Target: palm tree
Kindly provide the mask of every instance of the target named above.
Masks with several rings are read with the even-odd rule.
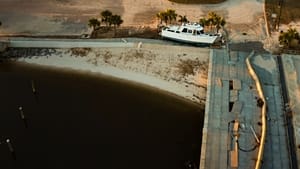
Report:
[[[163,18],[163,12],[160,12],[156,14],[156,17],[160,20],[160,24],[162,24]]]
[[[100,21],[99,20],[95,18],[91,18],[89,21],[88,26],[89,24],[90,28],[91,26],[94,31],[96,27],[100,26]]]
[[[167,25],[168,20],[169,22],[169,17],[167,13],[165,12],[162,13],[162,18],[166,25]]]
[[[112,16],[112,12],[108,10],[105,10],[101,12],[102,20],[101,21],[105,23],[106,23],[106,25],[107,27],[111,25],[110,22],[110,20]]]
[[[199,22],[203,27],[208,25],[208,22],[205,18],[201,18],[199,21]]]
[[[299,39],[299,34],[295,28],[289,28],[288,30],[288,34],[293,38],[295,39]]]
[[[210,28],[211,30],[213,26],[215,26],[217,30],[217,34],[218,33],[219,29],[226,24],[226,22],[224,18],[215,13],[215,12],[212,11],[208,13],[207,16],[206,20],[206,24],[210,26]]]
[[[167,12],[166,11],[162,11],[156,14],[158,15],[155,16],[158,16],[156,17],[160,19],[160,23],[162,23],[163,20],[165,23],[166,25],[169,20],[169,16]]]
[[[284,47],[290,48],[291,44],[292,41],[295,40],[300,40],[300,38],[299,34],[296,29],[292,28],[290,28],[286,31],[288,32],[281,32],[279,37],[279,41],[281,45],[284,45]]]
[[[176,22],[177,15],[175,11],[176,10],[170,9],[165,10],[167,11],[162,11],[156,14],[156,17],[161,20],[160,21],[161,24],[164,20],[165,24],[167,24],[169,20],[170,22],[171,23],[174,19]],[[186,20],[186,17],[185,18]]]
[[[216,16],[214,22],[217,30],[217,34],[219,32],[220,28],[224,26],[226,23],[225,19],[224,18],[220,16]]]
[[[179,15],[179,19],[180,18],[178,21],[182,24],[183,23],[187,23],[188,21],[187,17],[184,15],[185,16]]]
[[[207,22],[207,23],[210,27],[211,30],[212,28],[212,26],[215,25],[215,19],[217,16],[217,14],[216,13],[211,11],[211,13],[210,11],[207,15],[207,20],[206,18]]]
[[[112,15],[110,19],[110,24],[114,25],[115,34],[116,36],[116,30],[117,26],[120,26],[123,22],[123,21],[120,15]]]
[[[166,12],[166,16],[167,14],[168,19],[170,22],[171,24],[172,20],[175,20],[176,22],[177,15],[175,11],[176,10],[171,9],[167,9]]]

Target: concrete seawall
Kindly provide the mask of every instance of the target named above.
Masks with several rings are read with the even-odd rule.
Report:
[[[16,38],[18,39],[11,39],[10,38],[8,47],[19,48],[66,48],[87,47],[95,48],[100,47],[134,47],[135,43],[129,42],[109,42],[93,40],[87,40],[77,39],[79,40],[71,39],[30,39],[24,38],[26,39],[22,39]]]
[[[207,89],[206,103],[205,110],[204,119],[202,135],[202,143],[201,148],[200,163],[198,164],[201,164],[199,168],[200,169],[205,169],[205,160],[206,154],[207,138],[208,130],[207,132],[208,127],[209,111],[210,97],[210,93],[209,93],[211,89],[211,80],[213,61],[213,50],[210,50],[209,64],[208,71]]]

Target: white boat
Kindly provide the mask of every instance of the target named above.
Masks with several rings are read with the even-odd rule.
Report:
[[[178,41],[187,43],[206,44],[212,44],[221,38],[221,34],[210,34],[204,33],[204,29],[200,24],[196,23],[185,23],[180,26],[178,25],[169,26],[162,29],[161,34],[162,37],[165,38]]]

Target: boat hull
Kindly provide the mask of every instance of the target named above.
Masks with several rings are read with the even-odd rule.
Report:
[[[186,34],[182,33],[170,32],[166,30],[164,30],[161,32],[161,36],[168,39],[180,42],[196,44],[212,44],[218,40],[219,36],[215,35],[210,35],[206,34],[198,35]]]

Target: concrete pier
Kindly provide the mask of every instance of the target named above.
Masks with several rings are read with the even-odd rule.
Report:
[[[268,109],[267,116],[271,117],[271,122],[265,122],[267,128],[266,133],[266,143],[258,143],[256,139],[261,139],[262,129],[262,107],[258,106],[258,101],[261,97],[258,92],[255,82],[250,75],[247,68],[245,60],[250,53],[234,51],[230,51],[230,56],[228,56],[225,50],[211,50],[209,71],[207,101],[206,105],[201,154],[200,161],[200,169],[227,169],[236,168],[251,169],[256,168],[259,154],[258,151],[263,144],[264,148],[262,154],[262,163],[258,166],[262,168],[289,168],[289,155],[287,150],[286,133],[283,125],[284,121],[281,107],[282,103],[279,85],[279,76],[277,70],[268,74],[258,67],[254,65],[254,70],[258,72],[258,78],[261,79],[262,86],[260,86],[264,91],[265,97],[267,97],[266,104],[268,104]]]

